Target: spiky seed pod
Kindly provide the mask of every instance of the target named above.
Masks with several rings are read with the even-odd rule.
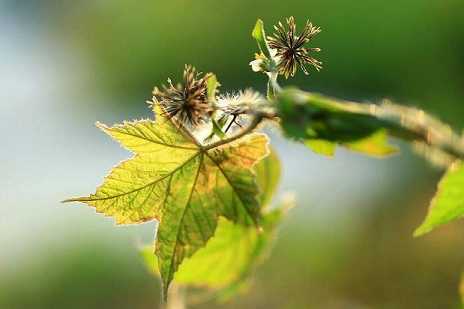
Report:
[[[310,74],[306,66],[309,65],[314,67],[318,72],[322,67],[322,62],[310,56],[310,51],[319,52],[321,48],[306,48],[303,46],[322,30],[318,27],[313,26],[308,20],[300,35],[296,35],[296,24],[293,16],[285,20],[286,21],[288,29],[280,22],[274,27],[276,31],[273,35],[268,37],[268,43],[270,48],[274,50],[278,59],[278,66],[279,74],[283,75],[287,78],[290,76],[294,76],[299,66],[306,75]]]
[[[168,86],[163,85],[162,89],[155,87],[153,91],[153,99],[155,103],[160,103],[164,111],[169,118],[174,118],[181,123],[194,127],[196,127],[208,120],[212,113],[213,109],[208,101],[207,88],[207,81],[210,76],[209,74],[203,75],[197,71],[193,66],[186,65],[183,74],[183,82],[173,86],[172,80],[168,79]]]

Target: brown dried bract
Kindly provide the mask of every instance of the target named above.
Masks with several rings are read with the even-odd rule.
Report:
[[[183,84],[173,85],[172,81],[168,78],[168,86],[163,85],[162,89],[155,87],[153,91],[153,95],[154,103],[159,103],[162,107],[164,111],[169,118],[174,118],[181,123],[195,127],[208,120],[213,110],[208,100],[207,87],[207,81],[210,76],[209,74],[203,75],[192,66],[186,64],[183,75]]]

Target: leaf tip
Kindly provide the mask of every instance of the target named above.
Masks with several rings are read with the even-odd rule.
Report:
[[[78,200],[78,198],[67,198],[69,199],[65,199],[60,201],[61,203],[65,203],[74,202]]]
[[[89,200],[89,198],[85,197],[80,197],[76,198],[71,198],[63,200],[60,202],[62,203],[79,202],[84,202]]]
[[[258,18],[252,31],[252,37],[256,39],[257,40],[264,40],[263,33],[264,24],[262,20]]]
[[[413,236],[414,238],[420,237],[430,232],[433,228],[427,224],[422,224],[414,231]]]
[[[96,127],[104,131],[108,130],[110,128],[107,125],[102,123],[98,121],[96,121],[95,124]]]

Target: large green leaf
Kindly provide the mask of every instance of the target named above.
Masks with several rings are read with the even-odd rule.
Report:
[[[183,263],[176,274],[174,280],[177,284],[215,289],[219,298],[228,296],[239,290],[242,285],[247,280],[257,264],[263,259],[274,238],[276,228],[288,209],[292,206],[293,201],[285,201],[273,210],[264,214],[262,221],[262,228],[260,232],[255,227],[239,225],[221,217],[215,234],[206,245]],[[153,247],[149,246],[142,249],[141,253],[149,270],[159,276],[159,266],[153,255]]]
[[[427,216],[425,220],[414,233],[415,236],[420,236],[429,232],[439,226],[464,216],[464,167],[462,161],[458,161],[451,165],[439,183],[437,192],[431,203]]]
[[[156,253],[159,259],[160,271],[164,286],[164,295],[179,266],[185,258],[189,257],[205,244],[214,234],[219,216],[223,216],[230,221],[255,228],[260,220],[259,201],[257,197],[259,192],[252,169],[253,165],[268,153],[266,135],[253,133],[231,143],[210,149],[202,145],[187,131],[166,117],[156,104],[157,121],[145,120],[128,122],[110,127],[98,124],[101,129],[136,155],[116,166],[105,179],[104,183],[90,196],[66,200],[85,203],[96,208],[98,212],[114,217],[118,224],[135,224],[155,219],[160,222],[157,230]]]

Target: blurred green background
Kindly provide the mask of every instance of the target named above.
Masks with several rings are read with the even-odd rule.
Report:
[[[97,120],[108,123],[151,116],[144,101],[150,98],[151,90],[169,77],[179,78],[185,63],[191,63],[201,70],[216,72],[225,91],[250,87],[264,91],[265,77],[251,72],[248,64],[257,48],[249,34],[257,18],[263,18],[269,33],[272,23],[294,14],[300,27],[307,18],[324,30],[313,43],[323,51],[318,56],[324,63],[324,69],[307,77],[301,74],[292,80],[283,82],[347,99],[374,101],[384,97],[426,109],[461,130],[464,118],[464,4],[463,0],[344,1],[340,0],[234,1],[193,0],[149,1],[104,1],[0,0],[0,129],[3,133],[0,157],[0,308],[158,308],[160,284],[145,271],[136,249],[139,245],[151,241],[154,224],[115,228],[111,219],[98,215],[91,208],[59,204],[62,199],[91,192],[111,167],[129,155],[92,125]],[[227,304],[211,303],[192,305],[194,308],[459,308],[458,284],[464,261],[464,223],[456,222],[420,239],[412,239],[412,232],[423,218],[442,170],[433,168],[403,145],[402,155],[379,161],[340,150],[334,160],[320,157],[301,146],[284,140],[277,132],[271,132],[272,140],[282,159],[284,172],[279,193],[294,191],[297,197],[297,205],[282,228],[272,255],[259,269],[250,291]]]

